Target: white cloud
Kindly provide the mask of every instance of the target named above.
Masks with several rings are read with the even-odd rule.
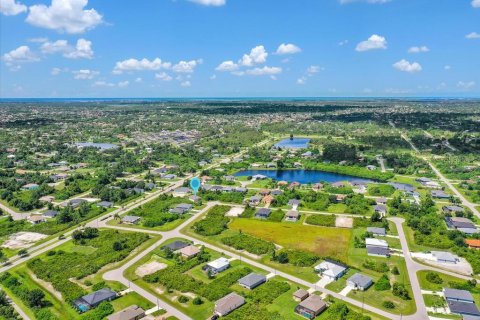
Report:
[[[393,64],[393,67],[403,72],[413,73],[420,72],[422,69],[421,65],[419,63],[415,62],[411,63],[408,61],[404,59],[401,60]]]
[[[13,71],[19,70],[21,68],[20,64],[26,63],[35,62],[40,60],[30,49],[29,47],[24,45],[17,48],[3,55],[2,59],[6,64]]]
[[[126,60],[117,62],[112,73],[116,74],[120,74],[126,71],[146,71],[144,70],[154,71],[162,69],[167,69],[171,67],[171,62],[163,62],[160,58],[156,58],[151,61],[145,58],[141,60],[131,58]]]
[[[462,81],[460,81],[457,83],[457,87],[463,90],[469,90],[475,87],[476,83],[473,81],[466,82]]]
[[[187,80],[188,81],[181,82],[180,86],[181,85],[183,87],[189,87],[191,86],[191,82]]]
[[[476,39],[480,38],[480,34],[476,32],[472,32],[468,34],[465,37],[468,39]]]
[[[238,62],[240,65],[250,67],[256,64],[262,64],[266,62],[268,55],[263,45],[259,45],[251,49],[250,53],[248,54],[244,54],[242,58]]]
[[[200,58],[199,60],[183,61],[181,61],[174,65],[172,68],[173,71],[179,73],[193,73],[196,67],[197,66],[203,62]]]
[[[75,50],[73,50],[69,52],[64,55],[66,58],[77,59],[90,59],[92,58],[94,53],[91,47],[92,43],[93,42],[83,39],[78,39],[76,45]]]
[[[246,74],[255,76],[270,75],[280,74],[282,72],[282,68],[276,67],[271,67],[265,66],[262,68],[257,68],[249,69],[245,71]]]
[[[123,82],[118,82],[118,87],[122,88],[130,86],[129,85],[129,81],[121,81]]]
[[[451,68],[451,66],[449,65],[445,65],[444,68],[444,70],[450,70]]]
[[[55,76],[60,74],[62,71],[62,69],[54,67],[53,69],[52,67],[51,74],[51,75],[55,75]]]
[[[361,42],[357,44],[356,49],[356,51],[362,52],[365,51],[380,49],[387,49],[387,43],[386,38],[375,34],[373,34],[369,39]]]
[[[140,83],[144,80],[140,77],[137,77],[135,80],[136,83]]]
[[[98,25],[103,22],[103,17],[94,9],[83,9],[88,4],[88,0],[52,0],[50,7],[42,4],[30,6],[28,15],[26,21],[35,26],[73,34],[81,33],[94,28]]]
[[[82,70],[74,71],[73,70],[74,78],[74,79],[79,80],[88,80],[92,79],[98,75],[99,75],[99,72],[97,71],[86,69],[80,69]]]
[[[302,51],[299,47],[293,44],[288,44],[282,43],[277,49],[275,53],[279,55],[293,54],[298,53]]]
[[[163,81],[171,81],[172,79],[172,77],[166,73],[164,72],[160,73],[156,73],[155,75],[155,78]]]
[[[314,75],[312,74],[318,73],[322,70],[324,69],[319,66],[313,65],[307,68],[307,73],[310,75]]]
[[[430,51],[428,47],[426,46],[413,46],[408,49],[408,53],[421,53],[428,52]]]
[[[19,14],[27,11],[27,6],[24,5],[19,2],[17,2],[14,0],[0,0],[0,11],[3,15],[10,16],[18,15]]]
[[[220,65],[217,66],[215,70],[223,72],[230,72],[238,70],[239,67],[238,64],[237,64],[230,60],[222,62]]]
[[[226,0],[188,0],[191,2],[206,6],[222,6],[226,4]]]
[[[81,59],[79,58],[87,59],[91,59],[94,53],[91,47],[92,42],[84,39],[78,39],[75,47],[69,44],[67,40],[58,40],[54,42],[44,42],[41,47],[41,51],[45,54],[49,54],[62,53],[64,57],[72,59]]]
[[[113,83],[108,82],[104,81],[97,81],[95,82],[94,82],[92,86],[99,87],[115,87],[115,84]]]
[[[297,79],[297,84],[302,85],[306,84],[307,80],[308,79],[304,76],[301,77]]]
[[[480,8],[480,0],[472,0],[471,4],[472,6],[472,7],[476,8]]]
[[[217,75],[216,74],[212,74],[210,77],[210,80],[213,80],[217,79]]]
[[[349,40],[343,40],[338,43],[339,46],[343,46],[347,44],[348,44]]]

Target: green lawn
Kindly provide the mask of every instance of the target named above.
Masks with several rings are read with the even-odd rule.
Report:
[[[423,296],[426,308],[427,307],[439,307],[446,306],[446,302],[444,298],[440,296],[436,295],[434,295],[424,294]]]
[[[333,204],[328,207],[326,211],[328,212],[335,213],[345,213],[345,211],[347,208],[347,206],[346,205],[342,203],[337,203],[339,204]]]
[[[174,229],[180,225],[187,219],[192,216],[188,214],[185,215],[181,215],[179,219],[169,222],[168,222],[161,226],[151,227],[146,227],[141,224],[141,222],[137,224],[134,225],[121,223],[121,221],[113,219],[109,220],[106,225],[115,226],[119,226],[127,228],[136,229],[152,230],[159,231],[169,231]]]
[[[146,310],[153,308],[155,305],[138,294],[139,293],[134,292],[130,292],[125,295],[111,302],[116,312],[120,311],[132,305],[136,305]]]

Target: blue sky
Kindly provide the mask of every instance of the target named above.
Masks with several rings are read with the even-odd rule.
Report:
[[[0,97],[266,97],[307,96],[441,96],[480,97],[480,0],[213,0],[124,0],[120,1],[82,0],[0,0],[0,56]]]

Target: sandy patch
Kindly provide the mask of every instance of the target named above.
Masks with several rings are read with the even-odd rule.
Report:
[[[60,292],[55,289],[51,283],[38,278],[33,272],[29,272],[30,277],[36,282],[46,289],[53,295],[60,300],[63,300],[62,295]]]
[[[161,263],[157,261],[154,261],[147,263],[137,268],[135,272],[137,276],[142,277],[155,273],[157,271],[162,270],[168,267],[168,265],[164,263]]]
[[[34,243],[47,237],[47,235],[31,232],[17,232],[19,233],[12,234],[2,245],[2,247],[14,250],[18,249],[27,248],[33,245]]]
[[[245,208],[237,207],[232,207],[226,214],[227,217],[237,217],[241,214],[243,213],[244,209]]]
[[[352,228],[353,226],[353,219],[354,218],[337,216],[336,218],[335,225],[336,227],[341,228]]]

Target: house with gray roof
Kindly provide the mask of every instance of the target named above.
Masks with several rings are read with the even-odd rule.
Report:
[[[431,251],[432,256],[437,262],[446,263],[455,264],[460,261],[459,257],[449,252],[441,251]]]
[[[145,310],[140,307],[136,305],[133,305],[107,317],[107,320],[139,320],[145,317]]]
[[[354,274],[354,275],[347,279],[347,285],[357,290],[363,291],[368,289],[373,283],[372,279],[370,277],[363,275],[359,273]]]
[[[444,288],[443,291],[444,296],[447,302],[448,307],[451,313],[455,314],[473,316],[480,316],[480,312],[477,307],[474,300],[472,295],[469,291],[456,289]]]
[[[267,208],[260,208],[257,212],[255,216],[258,218],[265,219],[266,219],[270,216],[271,212],[271,209]]]
[[[388,257],[390,256],[390,251],[388,247],[369,246],[367,246],[366,249],[367,249],[367,253],[369,256]]]
[[[367,232],[371,233],[375,236],[386,236],[386,230],[385,228],[377,227],[367,227]]]
[[[474,299],[472,295],[469,291],[465,290],[456,289],[448,288],[443,288],[443,292],[445,299],[455,301],[465,302],[474,303]]]
[[[304,300],[310,296],[308,295],[310,295],[308,291],[304,289],[299,289],[293,293],[293,296],[294,300],[300,302]]]
[[[95,204],[99,207],[106,208],[111,208],[113,206],[113,202],[106,201],[102,201]]]
[[[141,219],[141,218],[137,216],[132,216],[129,215],[125,216],[121,219],[122,223],[131,224],[137,224]]]
[[[267,280],[266,276],[259,274],[255,273],[251,273],[246,276],[238,280],[238,283],[243,287],[251,290],[266,282]]]
[[[52,210],[48,210],[41,215],[45,218],[55,218],[59,213],[58,211]]]
[[[454,205],[447,205],[449,206],[444,206],[442,207],[442,211],[445,213],[453,214],[458,213],[462,213],[464,212],[464,208],[460,206]]]
[[[432,189],[431,194],[433,198],[442,199],[449,199],[450,197],[450,195],[446,193],[442,190],[433,190]]]
[[[177,240],[162,247],[162,249],[166,249],[167,248],[173,251],[176,251],[186,247],[190,245],[188,242],[181,241]]]
[[[384,205],[379,204],[374,206],[374,211],[380,214],[380,216],[384,217],[386,215],[387,211],[387,207]]]
[[[117,293],[108,288],[104,288],[84,296],[74,301],[74,305],[82,312],[84,312],[96,307],[101,303],[105,301],[112,301],[117,297]]]
[[[216,315],[221,316],[225,316],[245,304],[245,299],[241,296],[234,292],[231,293],[216,301],[214,311]]]

